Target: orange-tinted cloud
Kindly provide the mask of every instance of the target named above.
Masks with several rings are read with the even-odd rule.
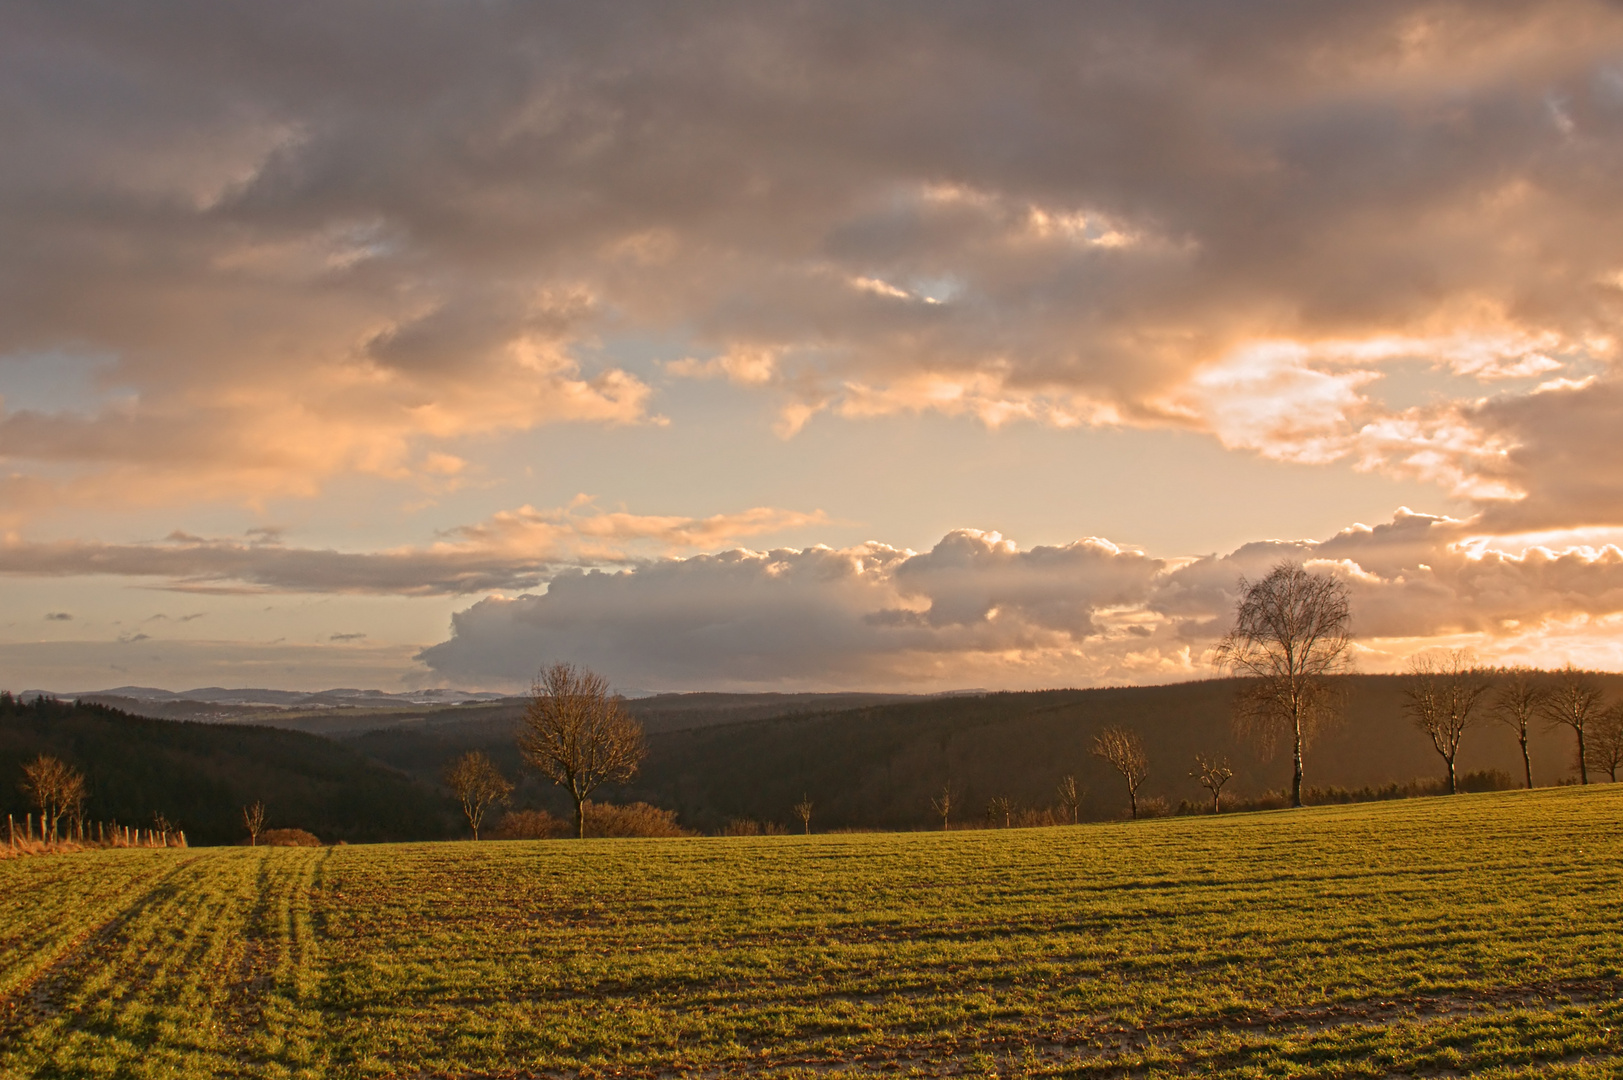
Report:
[[[115,544],[86,541],[33,542],[14,540],[0,543],[0,574],[59,576],[107,575],[157,579],[163,588],[200,593],[271,591],[428,596],[536,588],[561,567],[632,561],[822,523],[824,515],[763,508],[702,518],[604,512],[579,499],[573,506],[545,512],[526,507],[451,531],[448,539],[433,544],[372,552],[349,552],[284,545],[273,531],[257,530],[246,539],[203,538],[178,532],[159,542]]]
[[[1370,670],[1396,670],[1408,655],[1440,643],[1473,646],[1487,659],[1559,664],[1569,659],[1615,666],[1623,656],[1623,553],[1615,546],[1557,551],[1534,547],[1515,555],[1483,548],[1481,536],[1462,522],[1404,512],[1385,526],[1351,528],[1326,541],[1275,541],[1250,544],[1226,556],[1168,562],[1098,540],[1024,550],[994,533],[954,531],[926,553],[913,553],[873,543],[850,549],[742,550],[641,564],[623,570],[564,571],[539,595],[485,599],[454,616],[452,638],[423,651],[421,658],[439,677],[466,684],[521,685],[541,660],[570,659],[604,670],[623,685],[692,689],[703,687],[1021,687],[1171,681],[1213,675],[1211,648],[1229,625],[1241,577],[1255,579],[1288,558],[1347,581],[1363,665]]]
[[[464,18],[431,4],[392,4],[384,34],[372,9],[279,4],[230,14],[197,2],[138,19],[114,5],[13,4],[0,17],[0,134],[9,149],[0,171],[0,358],[62,349],[105,358],[98,397],[77,408],[6,410],[0,428],[14,516],[51,503],[179,502],[312,493],[345,472],[454,484],[443,441],[566,420],[627,424],[652,418],[650,373],[583,359],[609,331],[686,336],[691,352],[664,375],[718,375],[758,389],[788,435],[824,411],[868,418],[928,409],[1000,422],[1176,425],[1209,432],[1233,449],[1296,461],[1341,460],[1431,478],[1472,499],[1538,498],[1536,466],[1499,468],[1506,451],[1557,435],[1528,400],[1529,379],[1607,376],[1615,366],[1623,223],[1614,195],[1623,171],[1623,12],[1598,0],[1468,5],[1380,0],[1360,5],[1036,4],[1011,12],[915,5],[602,11],[499,4]],[[1386,398],[1384,375],[1402,362],[1430,368],[1437,389],[1427,406]]]

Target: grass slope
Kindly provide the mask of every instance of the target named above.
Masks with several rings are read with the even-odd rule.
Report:
[[[1045,830],[788,838],[430,844],[309,850],[122,851],[0,862],[0,1074],[23,1076],[815,1075],[1262,1076],[1615,1076],[1623,1065],[1622,787],[1606,786]]]
[[[354,748],[315,736],[263,727],[168,721],[131,716],[103,706],[47,702],[0,704],[0,814],[13,813],[20,819],[30,808],[19,787],[24,763],[43,753],[61,758],[86,773],[90,795],[86,808],[87,819],[145,826],[159,812],[185,830],[192,844],[230,844],[245,836],[240,808],[259,799],[267,804],[270,827],[304,827],[330,842],[455,836],[458,816],[454,805],[427,785],[361,755]]]

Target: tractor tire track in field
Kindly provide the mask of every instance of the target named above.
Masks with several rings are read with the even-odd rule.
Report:
[[[174,889],[169,880],[195,860],[194,856],[167,866],[155,866],[151,872],[128,883],[123,890],[125,895],[98,923],[93,923],[60,944],[48,955],[37,958],[34,970],[24,976],[10,992],[0,996],[0,1043],[8,1042],[16,1029],[27,1026],[54,1015],[64,1000],[74,972],[92,957],[105,953],[125,925]]]
[[[1253,1067],[1283,1054],[1312,1058],[1314,1043],[1346,1043],[1349,1035],[1403,1029],[1420,1032],[1461,1020],[1500,1020],[1582,1010],[1585,1006],[1616,1003],[1623,981],[1590,979],[1549,982],[1476,991],[1379,998],[1295,1008],[1267,1008],[1236,1016],[1131,1026],[1106,1022],[1076,1025],[1054,1015],[1032,1025],[1048,1035],[996,1036],[941,1040],[930,1046],[914,1044],[849,1058],[774,1062],[777,1068],[805,1068],[824,1073],[858,1069],[912,1069],[936,1075],[984,1074],[989,1064],[997,1071],[1018,1074],[1035,1071],[1078,1077],[1138,1076],[1172,1067],[1178,1074]],[[1542,1061],[1534,1053],[1527,1060],[1544,1065],[1615,1062],[1623,1052],[1623,1043],[1612,1037],[1598,1055],[1559,1054]],[[1341,1065],[1351,1064],[1347,1056],[1337,1055]]]
[[[730,1061],[594,1069],[592,1075],[662,1080],[725,1080],[752,1075],[823,1076],[898,1074],[924,1076],[1053,1076],[1099,1078],[1219,1074],[1318,1075],[1312,1065],[1334,1058],[1336,1075],[1399,1077],[1470,1075],[1475,1070],[1467,1061],[1414,1072],[1352,1069],[1360,1060],[1377,1062],[1390,1035],[1434,1045],[1460,1041],[1460,1032],[1447,1029],[1460,1021],[1481,1020],[1485,1029],[1522,1022],[1587,1021],[1599,1037],[1586,1049],[1522,1050],[1510,1062],[1488,1061],[1483,1068],[1581,1066],[1615,1070],[1623,1058],[1623,1042],[1606,1027],[1622,1018],[1623,980],[1580,979],[1439,994],[1371,998],[1295,1008],[1266,1008],[1235,1016],[1201,1018],[1138,1026],[1102,1018],[1086,1021],[1060,1014],[1023,1019],[1024,1034],[924,1035],[897,1030],[864,1049],[777,1055],[769,1043],[745,1045],[744,1054]],[[579,1070],[514,1068],[431,1073],[460,1080],[573,1080],[585,1074]],[[1592,1007],[1609,1005],[1618,1016],[1597,1017]]]
[[[313,1023],[304,968],[315,954],[308,914],[313,882],[326,853],[300,859],[227,849],[194,855],[172,866],[127,899],[116,913],[70,945],[32,979],[18,1009],[0,1031],[0,1075],[53,1072],[57,1061],[72,1058],[76,1043],[100,1045],[102,1054],[122,1058],[116,1071],[154,1074],[243,1074],[269,1063],[278,1074],[303,1071],[315,1062],[320,1024]]]

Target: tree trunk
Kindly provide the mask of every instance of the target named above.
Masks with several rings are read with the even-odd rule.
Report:
[[[1520,735],[1520,743],[1521,751],[1524,763],[1524,770],[1526,789],[1531,790],[1532,786],[1531,778],[1530,761],[1527,744],[1527,738],[1525,732]]]
[[[585,839],[585,831],[583,804],[584,800],[582,796],[573,796],[575,808],[575,821],[576,835],[578,839]]]
[[[1130,807],[1131,819],[1136,820],[1137,815],[1136,804],[1136,791],[1130,788]]]
[[[1214,815],[1220,813],[1220,795],[1218,791],[1214,791],[1214,806],[1213,811]]]
[[[1451,795],[1457,794],[1457,780],[1455,762],[1453,756],[1445,759],[1447,763],[1448,773],[1448,793]]]
[[[1299,716],[1295,719],[1294,730],[1294,765],[1291,798],[1291,807],[1302,808],[1303,755],[1301,721]]]
[[[1584,734],[1582,728],[1577,728],[1578,761],[1582,785],[1588,785],[1586,750],[1584,740]]]

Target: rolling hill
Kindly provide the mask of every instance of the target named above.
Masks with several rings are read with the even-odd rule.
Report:
[[[329,842],[436,838],[454,835],[459,820],[454,803],[430,786],[363,756],[354,747],[309,734],[258,726],[194,723],[137,717],[101,705],[0,698],[0,812],[21,815],[31,809],[19,788],[23,763],[42,753],[61,758],[86,774],[89,791],[86,819],[144,826],[159,812],[186,831],[192,844],[229,844],[244,837],[240,807],[260,799],[266,802],[270,827],[303,827]]]
[[[1072,773],[1086,789],[1082,814],[1092,818],[1114,817],[1127,806],[1120,779],[1090,752],[1093,737],[1102,727],[1119,724],[1136,728],[1149,749],[1151,775],[1142,795],[1200,804],[1208,795],[1189,774],[1196,753],[1225,755],[1236,773],[1224,796],[1253,799],[1289,783],[1288,757],[1268,757],[1233,733],[1229,715],[1236,682],[1210,680],[1154,687],[1004,693],[909,700],[834,710],[737,719],[697,707],[686,714],[668,707],[648,727],[649,756],[635,781],[607,794],[615,799],[641,799],[676,809],[689,826],[713,830],[735,817],[790,823],[789,807],[805,794],[817,805],[815,824],[821,828],[915,828],[930,825],[929,799],[950,781],[964,817],[980,817],[995,795],[1027,807],[1052,806],[1059,777]],[[1310,788],[1359,788],[1442,776],[1442,761],[1404,711],[1400,676],[1342,676],[1346,718],[1308,749],[1305,780]],[[512,737],[519,711],[515,706],[459,716],[447,711],[442,722],[367,732],[345,740],[368,756],[430,781],[444,761],[469,748],[483,749],[519,784],[516,804],[564,809],[556,793],[522,771]],[[1520,777],[1519,751],[1510,730],[1486,720],[1467,735],[1459,759],[1461,772],[1495,770]],[[1572,754],[1567,734],[1539,730],[1531,740],[1535,784],[1553,784],[1569,776]],[[1623,676],[1600,676],[1612,700],[1623,691]]]

